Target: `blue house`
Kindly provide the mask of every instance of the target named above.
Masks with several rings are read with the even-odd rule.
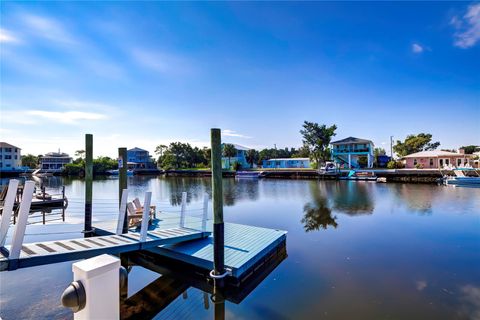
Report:
[[[246,158],[246,152],[251,149],[249,148],[235,144],[233,144],[237,152],[235,157],[222,157],[222,169],[229,169],[233,167],[235,163],[239,163],[242,169],[243,168],[249,168],[251,167]],[[223,148],[225,144],[222,144],[222,150],[224,149]]]
[[[310,159],[308,158],[272,158],[274,159],[263,160],[262,165],[263,168],[310,168]]]
[[[349,137],[344,139],[332,142],[331,145],[331,150],[332,160],[341,167],[346,168],[372,168],[374,161],[374,145],[371,140],[363,139],[353,137]]]
[[[127,150],[127,156],[128,168],[131,169],[154,169],[156,168],[154,163],[150,156],[148,151],[146,150],[135,147],[135,148]]]

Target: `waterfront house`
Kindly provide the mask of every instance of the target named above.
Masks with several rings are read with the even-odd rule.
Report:
[[[310,168],[310,159],[308,158],[271,158],[273,159],[263,160],[262,165],[263,168]]]
[[[459,149],[458,152],[443,151],[441,150],[423,151],[419,152],[408,155],[401,158],[406,168],[416,168],[429,169],[442,168],[446,166],[455,166],[459,167],[468,166],[474,166],[473,155],[465,154],[463,149]]]
[[[247,162],[246,155],[247,151],[251,149],[249,148],[235,144],[233,144],[236,150],[236,155],[233,157],[227,158],[229,157],[222,157],[222,169],[229,169],[235,165],[235,162],[239,164],[241,168],[249,168],[251,167],[249,163]],[[225,144],[222,144],[222,150],[224,149],[223,148]]]
[[[51,152],[39,158],[40,166],[40,172],[45,173],[56,173],[61,172],[64,168],[66,164],[72,163],[72,159],[67,153],[63,153],[59,151],[57,152]]]
[[[374,145],[371,140],[363,139],[353,137],[349,137],[344,139],[332,142],[331,145],[331,150],[332,160],[342,168],[364,168],[362,167],[372,168],[374,160]]]
[[[4,142],[0,142],[0,171],[11,171],[24,169],[21,165],[21,148],[15,146]]]
[[[128,168],[131,169],[156,169],[156,167],[148,151],[137,147],[134,147],[134,148],[127,150],[127,156]]]
[[[376,158],[376,165],[381,168],[386,167],[388,163],[391,159],[391,157],[386,155],[378,155]]]

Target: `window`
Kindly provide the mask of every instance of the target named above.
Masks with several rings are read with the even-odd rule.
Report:
[[[448,165],[449,165],[449,159],[445,159],[445,164]]]
[[[413,164],[416,165],[417,165],[417,159],[414,159],[414,160]]]
[[[11,152],[12,150],[12,148],[4,148],[5,152]]]
[[[434,161],[431,157],[429,160],[429,165],[432,167],[434,165]]]
[[[11,165],[10,164],[6,164],[6,167],[11,167]]]
[[[2,155],[0,153],[0,161],[2,159]]]
[[[4,159],[12,159],[12,156],[10,155],[5,155]]]
[[[457,158],[457,166],[461,166],[462,162],[462,159],[461,158]]]
[[[16,155],[14,155],[14,159],[17,160],[18,158],[18,156]]]
[[[18,151],[18,149],[16,147],[15,150],[16,154]]]

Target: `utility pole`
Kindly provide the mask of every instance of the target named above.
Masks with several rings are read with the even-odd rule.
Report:
[[[122,193],[124,189],[127,189],[127,148],[118,148],[118,160],[119,182],[119,208],[122,197]],[[121,233],[127,233],[128,231],[128,218],[126,214],[125,216],[123,228],[123,232]]]
[[[85,137],[85,191],[85,210],[84,229],[85,237],[89,237],[93,231],[92,226],[92,192],[93,170],[93,134],[86,134]]]
[[[393,136],[390,136],[390,148],[391,160],[393,160]]]

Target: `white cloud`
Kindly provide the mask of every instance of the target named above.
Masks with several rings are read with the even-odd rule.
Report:
[[[186,74],[191,72],[193,68],[191,63],[186,59],[182,57],[175,55],[163,52],[146,50],[144,49],[136,48],[131,51],[132,56],[137,63],[148,69],[164,74]]]
[[[36,116],[56,121],[60,123],[69,124],[73,124],[79,121],[84,120],[102,120],[107,118],[107,116],[103,114],[91,112],[69,111],[64,112],[56,111],[33,110],[24,111],[26,115]]]
[[[413,53],[417,53],[418,54],[423,52],[424,50],[424,49],[420,44],[414,43],[412,46],[412,51]]]
[[[64,25],[58,21],[51,18],[44,17],[30,14],[23,14],[20,19],[28,28],[28,32],[34,34],[39,37],[52,41],[70,45],[72,44],[76,44],[77,40],[69,33]]]
[[[480,3],[469,6],[464,16],[460,18],[455,16],[451,19],[450,24],[454,26],[457,31],[454,35],[454,45],[461,48],[466,49],[471,47],[475,45],[480,39]]]
[[[5,30],[7,29],[0,28],[0,43],[17,43],[21,41],[16,37],[9,31]]]
[[[235,131],[227,129],[223,130],[222,131],[222,135],[225,136],[233,137],[244,138],[250,138],[252,137],[248,136],[238,133]]]

